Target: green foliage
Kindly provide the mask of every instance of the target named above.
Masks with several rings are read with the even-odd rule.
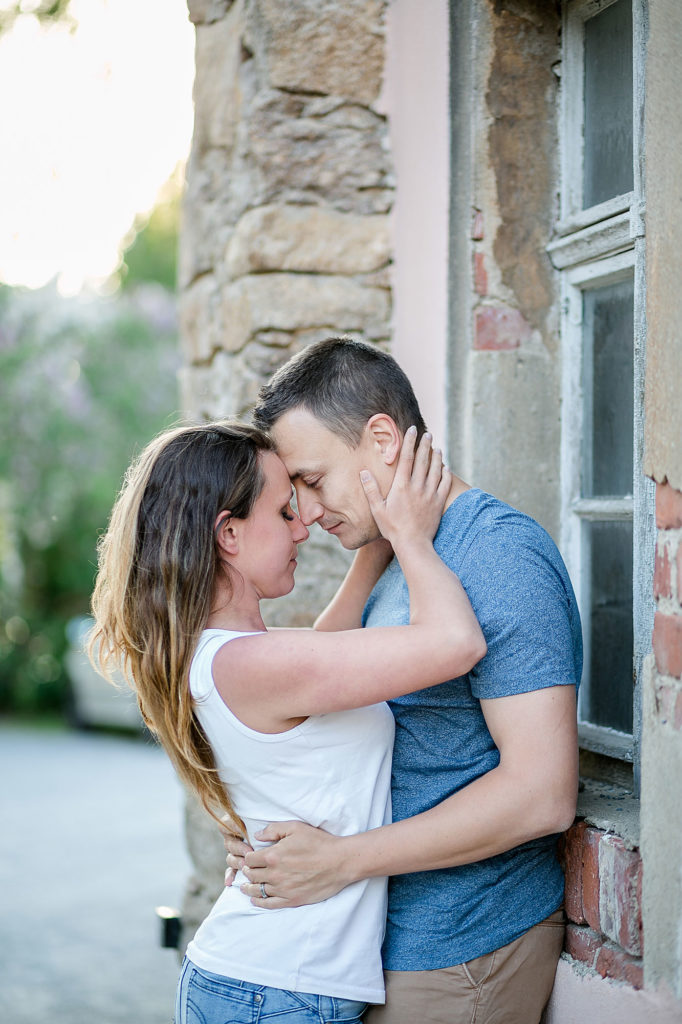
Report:
[[[37,18],[41,23],[46,24],[61,22],[73,27],[75,23],[70,13],[70,0],[32,0],[28,3],[24,0],[17,0],[13,3],[4,4],[0,10],[0,35],[11,30],[17,20],[23,17],[32,16]]]
[[[135,235],[131,245],[125,250],[120,275],[122,287],[125,291],[143,282],[159,282],[171,291],[176,286],[177,253],[180,201],[182,186],[181,168],[178,168],[162,191],[158,202],[147,219],[138,219],[134,227]]]
[[[179,363],[174,295],[159,285],[147,285],[110,299],[63,299],[51,287],[34,292],[0,288],[0,709],[31,711],[62,706],[67,688],[62,662],[67,619],[87,612],[95,572],[97,536],[104,528],[124,472],[134,453],[162,428],[177,419],[176,371]]]

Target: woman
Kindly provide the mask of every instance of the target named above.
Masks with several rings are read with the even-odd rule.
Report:
[[[92,642],[101,668],[123,667],[136,690],[143,714],[164,745],[179,773],[213,815],[229,814],[249,841],[267,821],[300,818],[341,834],[378,827],[390,820],[390,766],[394,721],[383,700],[463,674],[486,653],[483,637],[461,585],[436,555],[431,544],[452,479],[425,435],[414,454],[416,431],[408,430],[389,494],[383,499],[371,474],[360,473],[372,514],[401,563],[411,594],[410,626],[340,632],[265,630],[259,600],[287,594],[293,588],[297,546],[309,533],[291,507],[292,484],[268,437],[243,423],[218,423],[170,431],[153,441],[129,471],[102,543],[93,607],[96,622]],[[178,989],[177,1024],[264,1020],[285,1014],[287,1022],[359,1021],[367,1003],[384,1001],[380,953],[385,914],[385,879],[372,879],[350,886],[325,903],[265,913],[234,886],[226,889],[188,947]]]

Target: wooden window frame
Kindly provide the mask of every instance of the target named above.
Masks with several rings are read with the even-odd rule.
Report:
[[[647,0],[633,0],[633,190],[582,210],[584,73],[583,69],[584,23],[617,0],[567,0],[563,5],[560,131],[560,157],[561,177],[559,218],[547,251],[561,277],[562,413],[561,464],[561,544],[583,613],[584,630],[589,644],[589,581],[584,578],[583,522],[587,519],[628,520],[633,521],[633,613],[634,653],[633,734],[623,733],[586,721],[579,706],[579,737],[583,749],[633,764],[635,788],[639,782],[639,750],[641,730],[641,677],[644,658],[651,648],[653,560],[655,547],[654,486],[642,473],[644,372],[646,350],[643,140],[644,50],[647,28]],[[584,292],[629,278],[634,281],[633,482],[632,494],[617,499],[581,497],[581,453],[584,436],[582,379],[583,349],[582,325]]]

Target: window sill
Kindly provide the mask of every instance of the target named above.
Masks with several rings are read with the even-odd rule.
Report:
[[[616,835],[623,839],[628,848],[638,848],[640,844],[640,804],[638,799],[629,791],[613,783],[586,778],[581,780],[576,816],[585,820],[587,824]]]

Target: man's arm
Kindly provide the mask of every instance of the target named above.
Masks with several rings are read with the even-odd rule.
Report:
[[[418,815],[369,832],[348,837],[336,837],[298,822],[271,824],[260,837],[275,844],[247,854],[244,870],[251,883],[244,888],[255,904],[272,909],[315,902],[328,898],[345,886],[363,878],[450,867],[477,862],[541,836],[566,830],[573,823],[577,796],[578,766],[575,687],[567,684],[480,702],[491,735],[500,752],[500,765],[432,808]],[[270,898],[260,899],[260,882],[266,883]]]

